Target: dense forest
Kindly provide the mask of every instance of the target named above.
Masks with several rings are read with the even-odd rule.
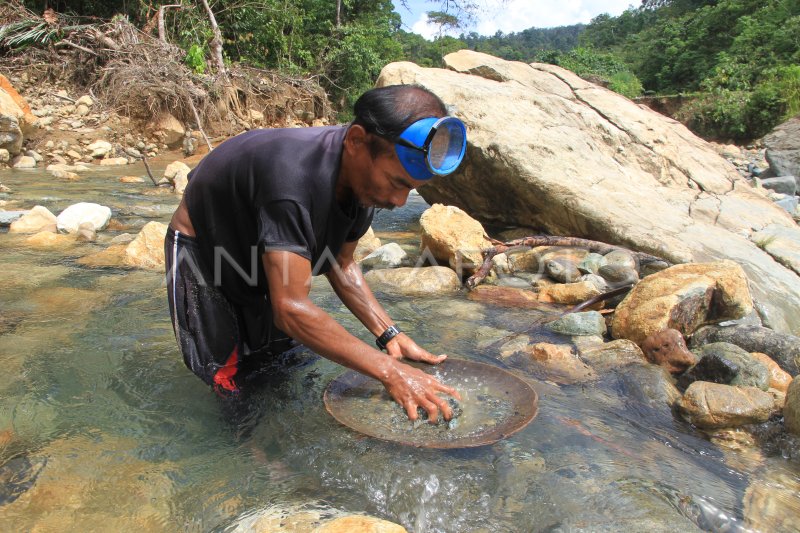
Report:
[[[76,25],[123,16],[144,31],[155,32],[157,27],[185,53],[184,64],[200,75],[214,65],[215,49],[226,64],[245,64],[316,79],[337,107],[345,111],[355,96],[373,84],[382,66],[391,61],[410,60],[424,66],[440,66],[442,56],[460,49],[472,49],[512,60],[548,62],[559,65],[632,98],[644,94],[680,96],[687,101],[679,117],[704,136],[743,139],[758,137],[787,117],[800,113],[800,0],[646,0],[617,17],[599,15],[588,24],[486,36],[457,32],[468,29],[478,3],[470,0],[430,0],[429,20],[440,32],[432,42],[405,30],[391,0],[116,0],[27,0],[20,3],[36,14],[49,8],[73,18]],[[15,27],[0,20],[0,52],[47,40],[33,25]]]

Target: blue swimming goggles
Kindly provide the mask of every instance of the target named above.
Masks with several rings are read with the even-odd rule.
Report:
[[[466,147],[466,128],[462,121],[454,117],[432,117],[419,120],[410,125],[394,142],[397,155],[404,168],[414,180],[427,180],[437,176],[447,175],[455,171],[463,159]]]

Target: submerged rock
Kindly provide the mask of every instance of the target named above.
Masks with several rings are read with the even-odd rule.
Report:
[[[541,288],[538,295],[540,301],[572,305],[583,302],[601,294],[601,292],[594,283],[587,281],[580,281],[573,283],[556,284]],[[602,302],[598,302],[596,306],[602,309]]]
[[[554,280],[560,283],[571,283],[579,280],[582,274],[574,262],[564,259],[552,259],[545,262],[545,273]]]
[[[611,369],[618,368],[633,364],[642,364],[646,363],[645,357],[640,347],[631,341],[624,339],[615,340],[608,342],[603,342],[601,338],[599,342],[592,341],[585,343],[581,343],[579,339],[575,341],[578,348],[581,359],[588,363],[591,367],[598,371],[606,371]]]
[[[559,383],[568,384],[582,382],[596,378],[596,374],[592,368],[582,361],[569,345],[563,345],[547,343],[535,343],[527,346],[522,350],[528,354],[533,363],[537,368],[540,377]]]
[[[766,327],[751,325],[738,325],[729,327],[707,326],[696,331],[692,336],[690,344],[692,348],[715,342],[728,342],[736,345],[748,352],[758,352],[767,354],[784,370],[793,376],[800,374],[800,337],[777,332]]]
[[[546,324],[545,327],[550,330],[564,335],[583,336],[593,335],[603,337],[607,331],[606,321],[599,312],[593,311],[587,312],[571,313]]]
[[[754,387],[739,387],[702,381],[696,381],[690,385],[677,405],[680,412],[689,422],[700,428],[709,429],[740,426],[740,425],[764,422],[768,420],[773,410],[774,400],[770,394]]]
[[[649,276],[636,285],[617,308],[612,325],[613,338],[628,338],[640,345],[650,335],[663,329],[675,329],[688,336],[704,323],[741,318],[751,312],[753,304],[749,291],[747,278],[739,265],[729,260],[712,263],[680,264]]]
[[[480,285],[469,292],[467,296],[470,300],[481,302],[502,307],[525,309],[534,309],[542,306],[537,295],[530,290],[512,287],[508,287],[484,285]]]
[[[451,293],[461,288],[461,281],[451,268],[436,266],[434,267],[422,267],[418,268],[406,267],[401,268],[372,270],[366,273],[365,277],[372,288],[387,292],[412,296],[427,296]]]

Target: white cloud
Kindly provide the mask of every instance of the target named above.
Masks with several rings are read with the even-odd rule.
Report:
[[[519,32],[532,27],[543,28],[572,25],[579,23],[587,23],[598,14],[607,13],[615,17],[632,5],[638,5],[638,0],[485,0],[480,2],[481,8],[478,14],[478,21],[473,27],[448,33],[455,36],[463,32],[474,31],[481,35],[492,36],[499,30],[505,33]],[[410,24],[412,32],[419,34],[430,40],[438,34],[438,29],[429,23],[424,11],[435,9],[434,3],[414,2],[413,8],[423,10],[418,15],[415,22]],[[400,7],[399,12],[404,11]]]

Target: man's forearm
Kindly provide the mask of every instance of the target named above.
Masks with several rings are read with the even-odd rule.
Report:
[[[376,337],[382,334],[388,327],[394,323],[382,305],[378,302],[364,278],[360,268],[355,262],[350,262],[337,269],[333,269],[328,275],[328,279],[337,295],[346,306],[364,325]]]
[[[394,366],[393,360],[349,333],[327,313],[309,300],[296,301],[275,310],[276,325],[289,336],[316,352],[337,363],[384,382],[389,378]]]

